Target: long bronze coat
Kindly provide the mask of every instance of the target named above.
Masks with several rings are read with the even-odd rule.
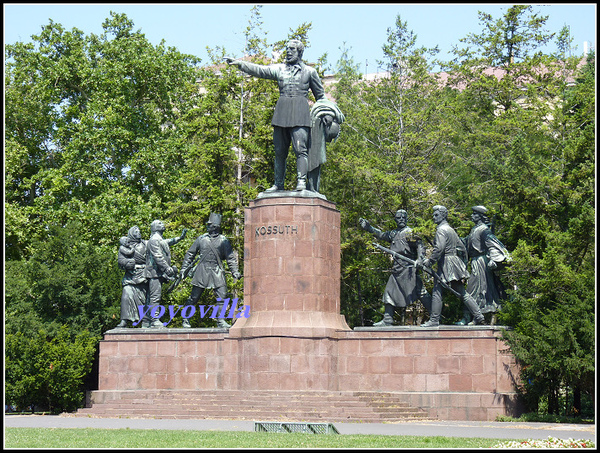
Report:
[[[466,239],[466,243],[468,255],[471,262],[471,274],[467,284],[467,291],[475,299],[483,313],[500,311],[502,301],[505,297],[505,293],[504,288],[498,277],[488,264],[490,261],[494,261],[497,265],[510,259],[510,255],[504,246],[496,237],[485,223],[479,223],[473,227],[469,235]]]
[[[394,258],[390,276],[386,285],[383,297],[383,303],[399,307],[406,307],[410,305],[420,298],[423,286],[421,278],[417,271],[416,267],[410,265],[400,259]],[[415,261],[424,254],[424,248],[421,242],[410,240],[412,235],[412,229],[407,226],[402,229],[396,229],[384,232],[372,227],[372,233],[379,239],[391,243],[390,249]]]
[[[446,283],[463,280],[469,277],[465,261],[466,257],[466,248],[454,229],[450,226],[445,219],[437,226],[434,242],[434,246],[430,258],[432,262],[437,262],[437,272],[440,278]]]
[[[236,257],[230,242],[224,235],[220,235],[212,236],[206,233],[198,237],[186,253],[182,266],[182,273],[186,271],[192,264],[197,254],[199,260],[194,272],[192,279],[192,285],[202,288],[213,288],[226,287],[226,282],[223,261],[226,261],[230,271],[234,274],[238,272],[238,265]]]
[[[259,65],[242,61],[239,66],[240,70],[256,77],[278,81],[280,96],[277,102],[272,120],[272,125],[282,127],[311,127],[310,111],[308,101],[308,90],[310,89],[317,100],[325,98],[325,91],[321,81],[315,69],[301,62],[294,65],[283,64]]]

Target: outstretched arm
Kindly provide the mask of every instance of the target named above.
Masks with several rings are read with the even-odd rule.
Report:
[[[382,231],[370,225],[370,224],[366,219],[360,218],[359,223],[362,229],[374,235],[377,239],[386,241],[387,242],[392,242],[392,240],[389,236],[389,234]]]
[[[248,74],[256,77],[268,79],[277,80],[278,76],[278,70],[273,66],[260,65],[239,60],[234,59],[230,57],[224,57],[224,59],[229,65],[233,65],[237,66],[240,70]]]

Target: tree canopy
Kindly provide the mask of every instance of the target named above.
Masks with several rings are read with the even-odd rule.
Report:
[[[342,216],[342,311],[351,326],[368,325],[377,315],[389,265],[387,257],[373,252],[369,238],[357,227],[360,216],[383,229],[394,227],[393,214],[398,209],[408,210],[410,226],[426,241],[434,236],[431,207],[439,203],[449,207],[449,221],[462,237],[469,233],[471,205],[485,205],[492,213],[494,231],[513,254],[512,264],[500,274],[510,292],[499,316],[510,349],[523,366],[521,390],[533,410],[545,401],[551,413],[569,405],[580,411],[577,395],[592,393],[595,364],[595,55],[590,53],[586,62],[568,56],[569,38],[567,28],[553,34],[545,29],[547,18],[537,15],[532,6],[514,5],[498,18],[480,12],[481,32],[468,35],[456,45],[452,61],[437,61],[437,48],[425,49],[400,15],[390,24],[382,47],[384,74],[375,80],[364,78],[346,48],[336,66],[336,83],[329,91],[346,117],[340,137],[330,145],[322,179],[322,193],[335,202]],[[102,333],[118,324],[122,272],[116,261],[119,239],[135,224],[146,238],[153,219],[165,220],[168,238],[189,227],[188,237],[173,249],[173,260],[178,263],[197,235],[202,233],[211,210],[223,213],[223,229],[243,261],[243,208],[273,181],[272,111],[279,95],[275,82],[246,76],[223,63],[227,48],[211,48],[207,64],[163,44],[152,45],[125,14],[110,13],[99,36],[49,22],[31,42],[5,46],[5,283],[7,350],[7,381],[14,404],[40,404],[23,397],[29,393],[53,408],[72,408],[93,353],[93,345]],[[303,23],[271,44],[265,38],[259,6],[255,6],[245,32],[244,58],[263,64],[282,60],[286,40],[297,37],[309,48],[312,24]],[[75,345],[85,359],[60,375],[43,355],[59,354],[65,344]],[[449,324],[463,313],[458,301],[449,296],[443,311]],[[173,303],[182,303],[189,289],[181,286],[170,296]],[[554,39],[559,51],[546,55],[541,49]],[[323,75],[328,56],[318,56],[317,70]],[[46,387],[34,388],[32,376],[43,376]],[[47,392],[62,392],[70,396],[58,400]],[[564,388],[572,394],[570,404],[561,395]],[[66,380],[59,390],[56,377]],[[241,295],[242,284],[231,286]]]

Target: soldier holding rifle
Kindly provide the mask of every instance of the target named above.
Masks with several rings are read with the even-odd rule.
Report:
[[[412,229],[407,226],[408,215],[406,211],[401,209],[396,212],[395,217],[397,228],[393,230],[385,232],[371,226],[367,220],[359,218],[359,225],[366,231],[372,234],[378,239],[391,243],[391,250],[379,247],[394,256],[394,263],[383,296],[383,300],[385,312],[383,320],[373,324],[374,327],[391,326],[393,322],[393,316],[396,308],[404,309],[420,298],[427,310],[431,312],[431,297],[424,288],[421,278],[418,274],[415,259],[420,263],[424,256],[425,249],[421,241],[412,237]]]
[[[465,305],[473,316],[475,324],[484,324],[484,318],[476,301],[465,289],[464,281],[469,277],[465,262],[459,255],[464,254],[466,260],[466,250],[464,244],[455,231],[447,222],[448,210],[443,206],[438,205],[433,207],[433,219],[437,226],[433,249],[430,258],[424,260],[422,266],[429,269],[432,263],[437,262],[437,274],[432,293],[432,303],[429,322],[423,323],[421,327],[434,327],[439,325],[442,308],[442,291],[444,287],[451,287],[454,293],[459,295]]]

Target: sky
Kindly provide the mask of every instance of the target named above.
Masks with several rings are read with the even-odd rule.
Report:
[[[482,32],[478,17],[478,11],[491,14],[494,19],[500,19],[511,3],[454,4],[354,3],[349,4],[331,3],[267,3],[261,7],[262,27],[269,44],[287,38],[289,32],[304,23],[312,23],[312,28],[308,35],[310,43],[304,53],[304,61],[314,62],[326,52],[329,66],[334,69],[344,47],[363,73],[373,73],[382,71],[377,62],[383,60],[382,48],[387,38],[387,28],[394,27],[397,15],[417,36],[417,47],[440,47],[440,58],[449,59],[452,47],[468,34]],[[134,30],[140,30],[152,44],[157,45],[164,39],[165,43],[183,53],[199,57],[205,65],[209,63],[207,48],[223,47],[231,57],[242,57],[244,47],[244,31],[250,22],[252,3],[187,4],[139,3],[44,4],[26,3],[4,3],[4,43],[11,44],[19,41],[26,42],[52,19],[67,29],[77,28],[87,34],[102,34],[102,24],[112,11],[125,14],[134,24]],[[572,55],[583,55],[585,41],[595,49],[596,45],[596,3],[551,3],[543,5],[532,4],[534,12],[549,17],[546,28],[551,32],[559,32],[565,25],[569,26],[575,48]]]

